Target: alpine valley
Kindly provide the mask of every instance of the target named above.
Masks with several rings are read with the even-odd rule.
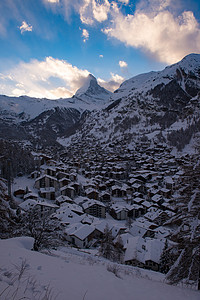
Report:
[[[167,67],[162,71],[142,74],[126,80],[113,94],[100,86],[94,76],[90,74],[83,85],[72,98],[55,100],[18,97],[0,96],[0,249],[3,253],[0,257],[0,299],[7,299],[92,299],[140,300],[167,299],[172,295],[172,299],[199,300],[200,280],[200,105],[200,54],[190,54],[177,63]],[[173,287],[166,284],[179,285]],[[54,297],[54,290],[58,296]]]

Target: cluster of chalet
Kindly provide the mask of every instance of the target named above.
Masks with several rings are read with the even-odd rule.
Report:
[[[22,197],[24,201],[19,205],[21,210],[26,211],[36,205],[50,212],[52,218],[58,219],[64,228],[66,240],[75,246],[81,248],[86,248],[98,245],[107,224],[112,232],[113,238],[120,236],[123,242],[124,258],[125,263],[152,269],[159,270],[159,260],[164,247],[165,241],[169,236],[172,229],[167,222],[175,215],[176,187],[180,185],[182,174],[174,157],[169,154],[163,158],[161,147],[157,147],[152,160],[152,149],[144,153],[139,151],[133,156],[133,152],[125,153],[126,159],[110,153],[106,160],[105,154],[98,155],[93,151],[66,159],[61,163],[53,160],[49,157],[43,155],[40,159],[41,164],[39,169],[30,175],[35,181],[35,192],[19,189],[14,192],[15,197]]]

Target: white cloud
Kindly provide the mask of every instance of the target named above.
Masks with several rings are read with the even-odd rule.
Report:
[[[91,25],[95,22],[94,21],[102,22],[106,20],[107,20],[109,11],[110,11],[110,4],[108,0],[103,0],[102,4],[95,0],[83,0],[83,1],[79,8],[80,20],[81,18],[82,23],[86,24]]]
[[[82,32],[82,37],[84,38],[83,41],[86,42],[89,38],[89,32],[85,29],[83,29]]]
[[[120,2],[127,4],[129,3],[129,0],[117,0]]]
[[[59,0],[46,0],[47,2],[52,3],[59,3]]]
[[[23,21],[21,26],[19,28],[21,32],[21,34],[22,34],[27,31],[32,31],[32,26],[26,23],[26,21]]]
[[[115,74],[111,72],[110,75],[111,73],[111,78],[107,81],[103,79],[99,78],[98,79],[98,83],[103,87],[112,92],[116,90],[125,79],[125,78],[117,74]]]
[[[1,84],[1,88],[0,93],[9,95],[14,96],[27,95],[31,97],[45,97],[51,99],[70,97],[75,94],[76,90],[82,85],[85,79],[90,73],[86,70],[81,70],[67,62],[63,60],[55,59],[51,57],[47,57],[44,61],[33,60],[27,64],[23,62],[18,65],[5,73],[0,75]]]
[[[200,28],[199,24],[191,11],[185,11],[180,15],[175,17],[169,10],[170,0],[152,0],[150,4],[146,6],[144,5],[148,1],[143,1],[137,9],[134,14],[124,15],[120,12],[118,7],[115,5],[112,6],[112,21],[109,27],[102,31],[108,36],[116,38],[128,46],[131,46],[137,48],[141,48],[152,55],[160,61],[170,63],[176,62],[191,52],[195,52],[199,53],[200,49]]]
[[[103,55],[101,54],[100,53],[99,58],[103,58]]]
[[[128,65],[127,64],[125,61],[119,61],[119,66],[122,68],[127,68]]]

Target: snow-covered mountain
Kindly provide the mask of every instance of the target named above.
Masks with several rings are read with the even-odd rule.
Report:
[[[10,97],[2,95],[0,97],[0,138],[12,139],[29,140],[34,141],[39,139],[41,143],[46,140],[47,144],[50,142],[55,143],[56,138],[61,135],[70,135],[79,125],[86,111],[98,110],[103,107],[110,97],[111,93],[98,85],[97,81],[94,76],[90,74],[83,85],[72,98],[54,100],[33,98],[25,96],[17,97]]]
[[[0,100],[1,118],[9,119],[10,121],[18,123],[22,121],[28,121],[33,119],[43,112],[53,109],[56,107],[61,108],[71,108],[76,109],[81,112],[87,110],[91,111],[94,109],[98,109],[102,107],[106,103],[110,97],[112,93],[98,85],[96,78],[90,74],[81,88],[77,90],[76,94],[71,98],[52,100],[46,99],[32,98],[27,96],[15,97],[11,97],[0,95]]]
[[[104,109],[100,111],[91,113],[89,117],[86,119],[81,131],[74,136],[75,143],[86,143],[88,146],[96,144],[100,145],[105,148],[113,147],[121,152],[123,148],[135,149],[138,144],[145,143],[154,146],[159,143],[182,150],[189,144],[191,144],[196,133],[200,131],[200,54],[190,54],[176,64],[166,67],[163,71],[146,73],[134,77],[122,83],[119,89],[115,91],[111,98],[112,102]]]
[[[135,149],[138,144],[145,143],[153,147],[159,143],[181,151],[187,149],[188,145],[192,145],[195,136],[200,130],[200,54],[190,54],[177,63],[167,67],[161,71],[138,75],[124,82],[113,94],[98,85],[97,80],[90,74],[83,85],[72,98],[55,100],[39,99],[25,97],[13,98],[0,95],[0,106],[1,110],[0,123],[0,137],[13,139],[30,140],[33,144],[37,139],[37,143],[54,144],[56,140],[65,144],[70,144],[65,139],[71,135],[70,141],[80,145],[84,143],[89,147],[93,147],[97,143],[104,148],[116,148],[116,151],[124,149]]]
[[[74,96],[74,98],[80,99],[86,103],[89,104],[91,104],[91,100],[92,98],[92,102],[98,105],[100,105],[105,104],[108,100],[112,93],[108,91],[102,87],[98,84],[96,78],[91,74],[89,74],[86,80],[84,85],[80,88],[77,91]]]
[[[116,100],[123,97],[124,98],[130,97],[137,94],[150,95],[152,94],[155,99],[153,91],[156,88],[161,90],[170,83],[175,83],[189,96],[195,96],[196,92],[199,88],[199,80],[200,72],[199,74],[200,62],[200,54],[190,54],[185,57],[179,62],[170,66],[166,67],[164,70],[156,72],[154,71],[147,73],[138,75],[122,83],[119,89],[116,90],[112,98],[114,100]]]

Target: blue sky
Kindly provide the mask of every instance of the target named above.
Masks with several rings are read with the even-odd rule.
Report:
[[[116,89],[123,81],[135,75],[153,70],[161,70],[167,65],[177,62],[190,53],[200,53],[200,5],[199,0],[139,0],[135,1],[129,0],[8,0],[0,2],[0,93],[12,96],[28,95],[35,97],[46,97],[52,99],[72,96],[75,92],[84,82],[89,73],[93,74],[102,86],[112,91]]]

